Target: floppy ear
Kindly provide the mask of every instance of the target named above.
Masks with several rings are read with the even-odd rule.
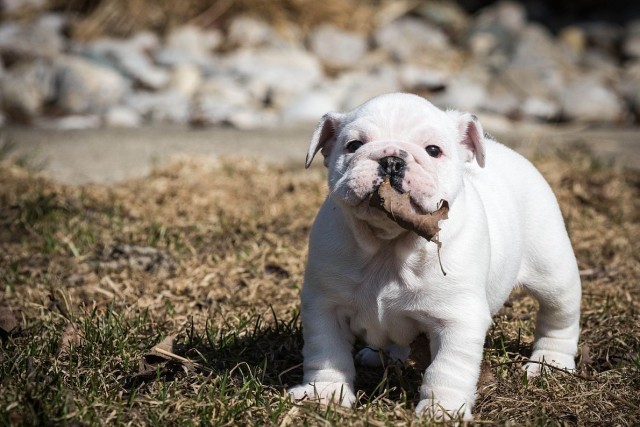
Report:
[[[478,119],[475,115],[468,113],[463,113],[460,117],[459,130],[462,138],[461,142],[464,147],[468,150],[470,154],[466,161],[473,161],[474,154],[477,162],[480,167],[484,168],[485,164],[485,141],[483,128]]]
[[[319,122],[313,134],[308,150],[305,163],[305,168],[308,168],[311,164],[317,152],[321,150],[325,160],[325,166],[327,165],[326,160],[335,144],[337,129],[343,114],[331,112],[324,115]]]
[[[455,111],[448,111],[454,118],[457,122],[459,141],[465,150],[465,159],[468,163],[475,158],[480,167],[485,167],[485,141],[483,128],[478,119],[475,115],[468,113],[462,113]]]

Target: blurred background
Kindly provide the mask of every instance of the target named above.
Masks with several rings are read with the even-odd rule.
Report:
[[[0,71],[3,122],[60,128],[85,128],[107,126],[134,126],[164,122],[200,126],[224,124],[241,128],[255,128],[317,120],[325,111],[349,109],[377,94],[392,91],[408,91],[425,95],[441,106],[496,114],[511,120],[558,122],[575,121],[617,125],[637,125],[640,111],[640,19],[640,3],[614,0],[493,2],[480,0],[438,1],[340,0],[317,1],[297,0],[67,0],[1,0]]]
[[[350,109],[377,94],[402,90],[425,96],[439,106],[477,112],[486,129],[499,135],[537,127],[621,130],[627,151],[637,156],[635,127],[640,123],[640,2],[613,0],[587,0],[564,2],[549,0],[498,1],[476,0],[328,0],[324,1],[302,0],[0,0],[0,124],[7,128],[47,130],[31,139],[56,138],[52,130],[146,128],[169,125],[181,129],[225,128],[258,131],[293,127],[317,121],[324,112]],[[11,136],[18,142],[32,134],[21,132]],[[608,141],[619,139],[608,131]]]

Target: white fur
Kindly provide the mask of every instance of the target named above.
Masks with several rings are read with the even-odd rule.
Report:
[[[425,373],[417,413],[436,417],[457,414],[470,419],[486,333],[495,314],[516,285],[525,286],[540,302],[532,359],[572,370],[577,347],[581,286],[575,258],[555,196],[538,171],[525,158],[485,136],[475,116],[454,111],[443,112],[422,98],[404,93],[379,96],[348,113],[330,113],[324,116],[314,134],[307,158],[307,166],[320,150],[329,170],[330,194],[321,208],[311,231],[308,263],[301,295],[304,338],[304,382],[288,391],[295,399],[310,398],[324,403],[334,401],[350,407],[355,401],[353,385],[355,373],[352,348],[357,335],[375,349],[396,348],[395,353],[401,355],[420,332],[428,334],[432,360]],[[410,192],[413,209],[422,212],[434,211],[442,199],[450,202],[449,218],[440,222],[441,260],[445,275],[441,272],[435,244],[397,226],[380,211],[368,206],[368,197],[382,180],[377,160],[388,155],[404,156],[408,166],[401,188]],[[445,154],[437,159],[425,152],[426,145],[438,145]],[[347,143],[355,138],[365,144],[352,155],[346,149]],[[377,364],[375,356],[366,352],[357,355],[361,363]],[[541,364],[533,363],[525,367],[532,375],[538,372]]]

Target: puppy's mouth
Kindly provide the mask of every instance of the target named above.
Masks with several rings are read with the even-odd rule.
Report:
[[[411,194],[411,191],[406,191],[402,189],[402,182],[398,185],[394,185],[393,180],[389,180],[392,188],[396,191],[401,195],[404,195],[408,193],[409,202],[408,206],[413,214],[424,215],[429,213],[429,211],[422,207],[418,200]],[[375,187],[372,192],[367,195],[366,199],[367,203],[371,204],[371,198],[377,193],[379,189],[381,184]]]
[[[371,206],[371,199],[378,191],[381,184],[379,184],[373,187],[372,191],[367,194],[355,208],[361,213],[365,213],[375,217],[385,216],[384,212],[377,208]],[[400,185],[400,189],[399,189],[391,184],[394,189],[400,194],[403,195],[407,193],[409,194],[409,202],[408,206],[412,214],[423,215],[430,213],[427,209],[423,208],[417,199],[412,196],[410,191],[403,191]]]

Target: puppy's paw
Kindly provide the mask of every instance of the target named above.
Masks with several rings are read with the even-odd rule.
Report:
[[[327,405],[331,403],[335,403],[345,407],[352,407],[356,400],[356,397],[351,386],[345,383],[319,382],[304,384],[294,387],[288,390],[288,394],[291,396],[292,400],[298,401],[305,400]]]
[[[526,371],[528,376],[537,376],[541,374],[543,370],[548,369],[545,365],[549,365],[570,371],[575,370],[575,362],[573,356],[564,353],[541,350],[537,350],[532,353],[530,360],[531,362],[526,363],[522,368]]]
[[[421,399],[415,410],[416,416],[421,417],[440,422],[462,421],[464,422],[474,420],[470,410],[466,404],[461,404],[457,409],[452,409],[444,405],[439,401],[432,399]]]
[[[384,355],[382,351],[378,350],[369,347],[365,347],[357,352],[355,356],[355,361],[361,365],[369,367],[382,367],[384,363]]]

